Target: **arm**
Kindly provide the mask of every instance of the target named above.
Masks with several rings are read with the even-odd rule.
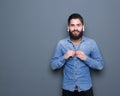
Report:
[[[65,44],[64,46],[59,42],[56,48],[55,53],[51,61],[51,67],[53,70],[61,68],[66,62],[70,57],[74,57],[75,55],[75,51],[71,50],[68,49],[68,50],[64,48]],[[63,51],[64,49],[64,53]]]
[[[57,45],[56,49],[55,50],[54,56],[52,57],[51,61],[50,65],[51,63],[51,67],[53,70],[61,68],[64,64],[65,64],[66,60],[63,53],[62,52],[62,47],[60,43],[60,41]]]
[[[96,43],[97,42],[93,42],[92,46],[93,46],[92,52],[91,52],[90,56],[87,56],[85,61],[84,62],[90,67],[94,69],[101,70],[103,69],[103,60],[98,47]]]

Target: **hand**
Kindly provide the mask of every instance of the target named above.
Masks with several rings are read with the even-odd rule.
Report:
[[[65,58],[68,59],[70,57],[74,57],[75,55],[75,51],[71,50],[68,50],[65,55]]]
[[[87,57],[85,53],[81,51],[76,51],[76,57],[77,57],[82,60],[83,60],[83,61],[87,59]]]

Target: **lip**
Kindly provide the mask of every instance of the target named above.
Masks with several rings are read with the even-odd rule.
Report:
[[[78,35],[80,34],[77,32],[73,32],[73,34],[77,36]]]
[[[75,33],[79,33],[79,31],[72,31]]]

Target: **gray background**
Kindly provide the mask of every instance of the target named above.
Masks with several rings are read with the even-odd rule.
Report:
[[[92,72],[93,85],[95,96],[120,96],[119,87],[120,75],[118,75],[120,71],[119,68],[120,67],[119,60],[119,51],[120,47],[119,38],[120,34],[119,30],[120,26],[119,21],[120,23],[120,11],[119,13],[120,5],[120,0],[0,0],[0,96],[61,96],[61,78],[62,80],[61,70],[53,72],[50,68],[50,60],[53,54],[56,45],[59,40],[67,36],[66,28],[67,20],[68,16],[72,13],[76,12],[81,13],[85,20],[86,31],[85,34],[90,37],[96,40],[99,46],[104,59],[105,65],[104,70],[99,72],[93,71]]]

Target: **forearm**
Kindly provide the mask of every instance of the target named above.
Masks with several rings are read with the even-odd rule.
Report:
[[[104,66],[103,67],[103,62],[102,58],[94,59],[89,57],[88,56],[84,62],[91,68],[99,70],[102,70]]]
[[[64,56],[60,56],[62,57],[53,57],[51,61],[51,67],[53,70],[58,69],[62,67],[63,67],[64,63],[65,65],[66,60]]]

